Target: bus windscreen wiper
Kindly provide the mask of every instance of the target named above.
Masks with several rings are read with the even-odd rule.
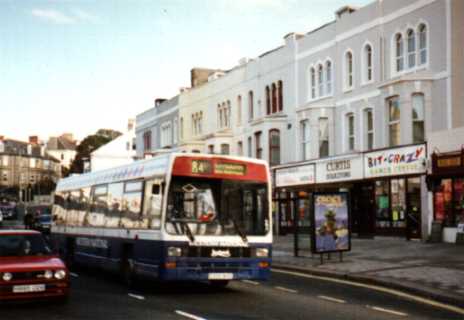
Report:
[[[182,217],[180,218],[171,219],[171,222],[178,223],[180,223],[190,241],[193,242],[195,241],[195,238],[189,226],[187,221],[184,220],[182,220],[187,218],[185,214],[185,211],[179,211],[175,210],[179,213],[180,212],[182,212]]]
[[[239,225],[235,217],[232,217],[231,219],[235,230],[245,243],[248,243],[248,240],[246,234],[243,230]]]

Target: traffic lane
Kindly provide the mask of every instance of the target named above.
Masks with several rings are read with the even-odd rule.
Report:
[[[13,319],[17,320],[26,319],[54,319],[58,320],[67,319],[125,319],[149,319],[153,318],[164,319],[180,319],[171,309],[161,304],[156,304],[156,301],[139,300],[129,295],[130,292],[113,276],[108,276],[101,272],[94,273],[88,272],[80,274],[79,272],[78,277],[72,277],[72,282],[71,293],[68,302],[63,304],[55,300],[40,300],[32,302],[22,301],[0,303],[0,319]]]
[[[410,317],[414,316],[423,319],[464,319],[463,315],[426,304],[421,303],[400,297],[396,295],[377,291],[372,289],[354,286],[337,282],[333,282],[314,278],[301,277],[273,271],[270,284],[262,283],[266,285],[278,284],[286,288],[298,291],[299,294],[311,296],[320,296],[332,298],[345,301],[347,303],[362,306],[368,306],[372,307],[377,306],[384,309],[393,310],[408,314]]]
[[[145,319],[149,318],[172,319],[205,319],[209,320],[242,319],[317,319],[390,319],[392,317],[374,316],[371,311],[363,308],[347,311],[346,306],[338,306],[315,298],[283,291],[271,285],[254,284],[242,282],[232,282],[230,288],[216,289],[206,284],[198,283],[161,283],[145,281],[135,290],[128,290],[113,277],[100,272],[89,272],[79,273],[78,278],[73,277],[73,285],[69,303],[62,306],[45,302],[30,304],[8,304],[0,307],[0,318],[9,319],[33,319],[37,318],[58,319]]]

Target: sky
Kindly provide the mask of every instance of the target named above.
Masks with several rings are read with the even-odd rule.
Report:
[[[48,0],[0,0],[0,135],[25,141],[29,135],[37,135],[42,139],[68,132],[81,139],[103,127],[124,131],[129,119],[152,107],[155,98],[169,98],[176,95],[181,87],[190,87],[190,68],[197,67],[228,69],[234,67],[242,57],[253,58],[284,43],[283,36],[291,32],[307,32],[334,19],[334,11],[345,5],[366,5],[374,0],[110,0]]]

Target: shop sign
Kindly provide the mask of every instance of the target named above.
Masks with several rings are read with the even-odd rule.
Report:
[[[348,193],[342,192],[336,193],[313,193],[312,228],[311,229],[312,241],[312,253],[320,253],[347,251],[351,249],[351,235],[349,227],[349,218]]]
[[[353,158],[345,158],[327,161],[322,161],[317,163],[316,175],[316,179],[317,183],[335,182],[340,181],[362,179],[363,177],[363,172],[362,157],[355,157]]]
[[[308,165],[303,165],[291,167],[276,169],[275,174],[275,179],[276,187],[281,187],[315,183],[315,164],[306,164]]]
[[[365,178],[388,176],[395,175],[418,174],[426,172],[426,149],[425,144],[391,149],[368,153],[364,155]]]

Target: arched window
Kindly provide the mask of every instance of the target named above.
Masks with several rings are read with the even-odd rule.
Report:
[[[365,117],[365,125],[366,145],[366,149],[369,150],[373,149],[374,141],[374,129],[373,114],[372,109],[367,109],[364,111]]]
[[[314,99],[316,98],[316,75],[314,67],[313,66],[310,70],[311,86],[311,98]]]
[[[248,94],[248,98],[249,120],[253,120],[254,113],[253,106],[254,101],[252,100],[254,99],[253,95],[253,91],[249,91]]]
[[[404,48],[402,36],[399,32],[395,37],[395,47],[396,67],[396,71],[398,72],[403,70],[404,68]]]
[[[424,24],[420,24],[418,29],[419,45],[419,64],[421,65],[426,63],[427,61],[427,34],[426,25]]]
[[[277,111],[277,89],[275,83],[273,83],[271,87],[272,89],[272,113],[278,112]]]
[[[221,104],[218,104],[217,109],[218,124],[218,128],[222,128],[222,109]]]
[[[325,69],[326,77],[326,91],[327,95],[331,95],[332,93],[332,66],[331,61],[327,61],[326,64],[326,71]]]
[[[278,87],[278,110],[281,111],[283,110],[283,82],[280,80],[279,80],[277,85]]]
[[[372,57],[373,53],[372,52],[372,48],[370,44],[366,44],[364,48],[363,55],[364,53],[363,60],[363,71],[364,69],[363,80],[364,82],[368,82],[372,81],[373,77],[373,61]]]
[[[320,97],[324,96],[324,72],[323,67],[320,63],[318,66],[318,93],[319,97]]]
[[[266,92],[266,111],[268,115],[271,113],[271,105],[270,90],[269,86],[266,86],[265,90]]]
[[[224,155],[229,155],[230,153],[230,148],[229,144],[221,144],[220,149],[221,147],[221,154]]]
[[[280,164],[280,131],[276,129],[271,129],[269,132],[269,162],[271,166]]]
[[[352,113],[350,113],[346,115],[347,130],[347,150],[349,151],[353,151],[355,148],[355,123],[354,114]]]
[[[347,51],[345,55],[345,89],[351,89],[353,86],[353,55],[351,51]]]
[[[240,94],[237,98],[237,125],[239,125],[240,126],[242,122],[242,98]]]
[[[407,32],[407,54],[408,68],[413,68],[416,64],[416,39],[414,30],[410,29]]]
[[[413,129],[413,143],[420,143],[425,141],[425,133],[424,122],[425,118],[424,105],[424,95],[421,93],[417,93],[412,95],[412,109],[413,115],[412,113]]]
[[[182,140],[184,137],[184,120],[182,116],[180,119],[180,139]]]

